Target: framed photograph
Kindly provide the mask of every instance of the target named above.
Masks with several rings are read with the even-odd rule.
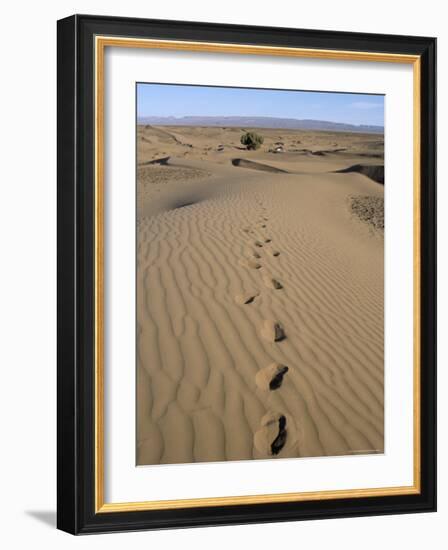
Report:
[[[436,283],[435,210],[435,38],[431,38],[74,15],[58,22],[58,528],[74,534],[434,511],[436,507],[435,426]]]

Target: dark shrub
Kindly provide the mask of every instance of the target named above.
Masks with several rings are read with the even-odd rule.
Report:
[[[260,135],[254,132],[247,132],[242,136],[240,141],[244,145],[245,145],[248,150],[254,150],[259,148],[265,139]]]

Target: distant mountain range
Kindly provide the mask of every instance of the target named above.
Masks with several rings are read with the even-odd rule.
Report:
[[[257,116],[253,117],[245,116],[198,116],[168,117],[146,116],[138,119],[138,124],[146,124],[164,126],[197,126],[212,127],[265,128],[316,130],[331,131],[373,133],[384,134],[384,127],[375,125],[357,125],[318,120],[268,117]]]

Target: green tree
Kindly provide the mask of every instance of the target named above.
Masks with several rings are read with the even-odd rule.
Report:
[[[264,138],[260,135],[254,132],[247,132],[242,136],[240,141],[244,145],[245,145],[248,150],[255,150],[259,148],[264,141]]]

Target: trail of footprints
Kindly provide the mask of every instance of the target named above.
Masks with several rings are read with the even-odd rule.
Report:
[[[254,435],[254,443],[257,450],[265,456],[276,456],[283,450],[293,446],[296,440],[294,424],[288,416],[280,412],[269,411],[261,420],[260,426]],[[280,251],[272,247],[272,238],[266,235],[261,236],[268,228],[269,219],[266,214],[266,209],[261,200],[257,198],[257,203],[263,213],[256,223],[256,227],[250,226],[243,227],[243,232],[252,240],[246,251],[246,257],[240,261],[240,265],[249,269],[261,270],[263,266],[263,257],[270,256],[276,258],[280,255]],[[288,366],[278,363],[273,363],[258,371],[255,381],[258,388],[263,391],[269,392],[279,390],[289,370]],[[281,342],[287,338],[284,328],[280,322],[270,319],[264,319],[259,332],[261,337],[271,343]],[[283,284],[268,273],[262,270],[261,275],[261,281],[266,288],[273,291],[283,290]],[[253,304],[260,295],[260,292],[256,291],[251,293],[235,295],[236,304],[243,305]]]

